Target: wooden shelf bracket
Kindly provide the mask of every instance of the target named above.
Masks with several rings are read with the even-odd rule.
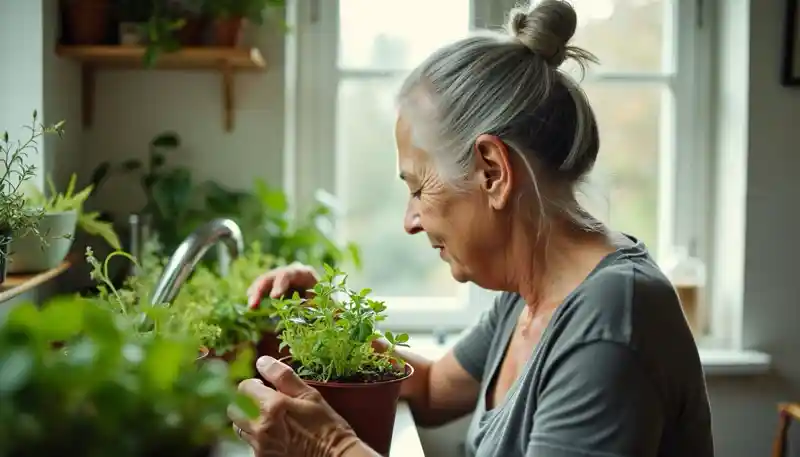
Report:
[[[255,48],[250,49],[211,47],[183,48],[177,52],[161,55],[154,70],[210,70],[219,72],[221,79],[223,118],[223,125],[226,132],[232,132],[234,125],[234,74],[241,71],[264,71],[266,64],[260,52]],[[85,129],[91,127],[94,117],[95,106],[96,72],[102,69],[143,69],[144,48],[131,46],[57,46],[56,52],[59,56],[77,61],[81,64],[81,79],[82,123]]]

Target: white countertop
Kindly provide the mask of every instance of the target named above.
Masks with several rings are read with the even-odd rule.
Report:
[[[406,403],[402,402],[398,404],[394,427],[392,445],[389,457],[424,457],[424,454],[421,443],[413,417],[409,407]],[[253,457],[252,449],[245,442],[226,442],[221,445],[215,457]]]

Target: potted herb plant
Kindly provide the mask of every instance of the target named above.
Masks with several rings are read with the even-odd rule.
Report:
[[[311,298],[301,298],[297,292],[292,298],[272,300],[279,322],[281,345],[289,348],[290,355],[281,360],[289,365],[310,385],[316,388],[327,402],[349,423],[359,438],[383,456],[389,453],[401,382],[413,374],[413,367],[393,355],[394,346],[407,346],[408,334],[381,333],[375,325],[384,319],[385,303],[368,298],[369,288],[358,292],[347,288],[345,274],[337,268],[326,265],[322,279],[314,288]],[[373,341],[384,336],[390,345],[386,352],[376,352],[372,345]]]
[[[26,140],[12,141],[7,131],[3,134],[0,144],[4,166],[0,176],[0,284],[5,281],[7,271],[9,248],[13,236],[27,233],[31,231],[37,233],[38,224],[43,214],[42,209],[32,209],[27,204],[22,186],[36,175],[36,167],[28,162],[30,151],[38,153],[38,139],[44,135],[55,133],[61,136],[63,132],[64,121],[49,127],[37,123],[38,115],[34,110],[31,125],[25,127],[30,132]]]
[[[48,270],[57,267],[66,257],[72,245],[76,227],[79,227],[88,234],[102,237],[115,250],[121,249],[121,245],[111,223],[99,220],[99,212],[83,212],[83,205],[92,191],[91,185],[76,192],[76,182],[77,176],[73,174],[64,193],[58,192],[50,176],[47,179],[50,197],[34,186],[28,186],[26,193],[27,204],[31,209],[43,211],[43,215],[36,228],[12,241],[8,271],[12,273],[34,273]]]
[[[203,9],[213,20],[212,24],[213,40],[217,46],[235,47],[238,43],[243,21],[245,19],[254,24],[261,25],[264,21],[264,12],[267,7],[285,7],[285,0],[203,0]]]
[[[195,338],[176,334],[152,333],[144,337],[116,315],[90,301],[76,296],[55,299],[40,308],[32,303],[14,307],[0,324],[0,354],[2,382],[0,389],[0,455],[9,456],[35,455],[39,457],[109,455],[128,457],[210,456],[218,444],[232,434],[226,410],[231,404],[247,417],[257,418],[258,411],[253,401],[235,391],[230,380],[249,375],[249,363],[229,365],[213,360],[197,365]],[[51,341],[67,341],[66,345],[54,349]]]

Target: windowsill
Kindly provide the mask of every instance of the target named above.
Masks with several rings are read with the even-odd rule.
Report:
[[[770,355],[758,351],[709,349],[700,348],[700,357],[706,376],[739,376],[764,374],[770,370],[771,364],[771,359]],[[453,346],[457,339],[457,335],[448,335],[444,343],[439,343],[433,334],[412,334],[409,343],[412,351],[432,359],[436,359],[442,356]]]

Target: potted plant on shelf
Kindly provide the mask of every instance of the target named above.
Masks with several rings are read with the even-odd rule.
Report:
[[[245,19],[256,25],[261,25],[264,21],[264,11],[269,7],[285,7],[285,0],[203,0],[203,9],[212,19],[212,29],[213,41],[217,46],[234,47],[238,44],[243,21]]]
[[[66,190],[62,193],[57,191],[51,177],[47,178],[50,197],[34,186],[28,186],[25,193],[28,207],[34,210],[43,210],[43,215],[37,226],[36,234],[32,231],[13,240],[8,269],[9,273],[37,273],[57,267],[66,257],[72,245],[76,227],[79,227],[88,234],[102,237],[111,247],[118,250],[122,247],[111,223],[99,220],[99,212],[83,212],[83,205],[92,191],[91,185],[76,193],[76,175],[72,174]]]
[[[71,43],[77,45],[96,45],[105,44],[111,22],[112,0],[65,0],[60,4],[64,7],[63,12]]]
[[[326,265],[322,280],[314,287],[312,297],[305,299],[296,294],[292,297],[272,301],[279,322],[281,345],[288,347],[291,355],[281,360],[289,365],[310,385],[316,388],[327,402],[350,424],[359,438],[382,455],[389,455],[392,434],[401,382],[413,374],[413,367],[393,355],[394,346],[407,346],[408,334],[381,333],[375,325],[385,318],[386,304],[368,298],[369,289],[357,292],[347,287],[344,272]],[[387,352],[377,353],[372,346],[373,341],[384,336],[390,345]]]
[[[38,139],[44,135],[54,133],[62,136],[64,123],[63,121],[48,127],[37,123],[38,115],[34,110],[32,118],[32,124],[25,128],[30,131],[27,140],[11,141],[8,132],[3,133],[0,143],[4,166],[0,176],[0,284],[5,281],[7,270],[9,247],[13,236],[33,232],[38,235],[38,224],[43,214],[42,209],[32,209],[27,205],[22,186],[36,175],[36,167],[28,162],[29,152],[38,153]]]
[[[145,337],[133,330],[125,320],[90,301],[79,297],[60,297],[40,307],[30,303],[14,307],[0,324],[0,358],[2,362],[2,385],[0,392],[0,455],[11,456],[34,455],[38,457],[113,455],[117,457],[170,456],[210,457],[218,444],[232,435],[226,410],[231,404],[247,417],[256,418],[259,411],[252,400],[236,392],[230,381],[249,374],[247,364],[229,365],[211,360],[197,365],[195,339],[188,335],[153,333]],[[67,341],[65,346],[53,348],[52,341]]]
[[[140,46],[146,44],[147,40],[147,24],[152,13],[152,2],[145,0],[116,0],[116,7],[118,23],[118,39],[121,46]]]

